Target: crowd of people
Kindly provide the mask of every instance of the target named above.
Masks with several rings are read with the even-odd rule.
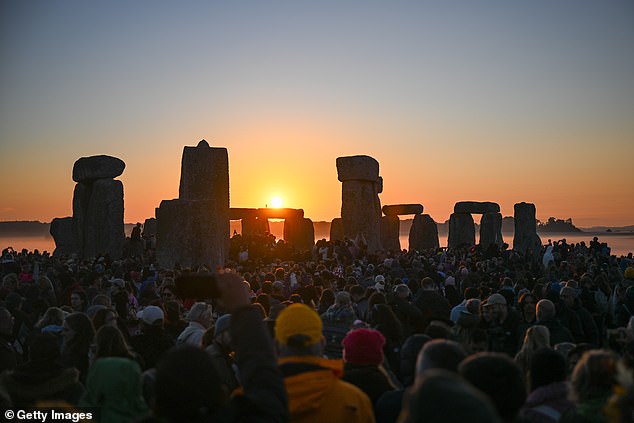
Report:
[[[595,238],[588,245],[549,240],[540,257],[524,257],[504,245],[483,251],[477,246],[421,251],[381,251],[369,253],[362,240],[318,241],[312,251],[296,253],[291,246],[269,235],[250,239],[234,235],[228,261],[222,270],[205,267],[164,269],[156,264],[151,248],[116,261],[105,255],[88,259],[7,248],[2,252],[0,298],[0,404],[5,408],[52,406],[95,410],[95,422],[253,422],[630,422],[634,414],[634,258],[610,255],[609,247]],[[187,275],[205,275],[217,286],[209,298],[193,295],[180,282]]]

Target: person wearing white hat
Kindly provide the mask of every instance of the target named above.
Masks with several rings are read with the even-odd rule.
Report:
[[[134,350],[141,355],[144,363],[143,370],[155,367],[160,356],[174,345],[173,341],[164,331],[163,325],[164,321],[164,312],[160,307],[154,306],[148,306],[137,313],[137,317],[141,320],[141,333],[132,337],[130,343]]]

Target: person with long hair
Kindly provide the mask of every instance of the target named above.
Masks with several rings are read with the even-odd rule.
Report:
[[[89,352],[94,336],[94,328],[88,316],[83,313],[72,313],[66,317],[63,323],[62,336],[62,361],[64,365],[77,368],[80,373],[80,382],[85,382],[89,366]]]
[[[380,303],[373,306],[371,316],[371,322],[372,327],[380,332],[385,337],[385,343],[383,347],[384,354],[389,367],[395,374],[399,374],[400,358],[400,348],[404,340],[404,333],[403,326],[394,313],[389,305]]]
[[[515,361],[519,366],[526,381],[529,380],[528,374],[530,369],[530,364],[533,356],[536,351],[542,348],[550,348],[550,333],[547,327],[540,325],[529,327],[525,335],[522,347],[515,357]]]
[[[100,358],[113,357],[119,357],[133,359],[137,360],[137,356],[132,352],[120,330],[115,326],[104,325],[100,328],[95,335],[94,352],[91,350],[91,357],[93,362]]]

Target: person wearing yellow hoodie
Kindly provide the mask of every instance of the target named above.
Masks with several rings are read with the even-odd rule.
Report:
[[[343,362],[339,360],[329,360],[322,357],[325,341],[322,335],[322,322],[315,310],[303,304],[295,303],[283,310],[277,318],[275,328],[276,345],[279,357],[279,365],[282,372],[288,397],[290,422],[311,423],[329,422],[334,423],[374,423],[375,419],[371,401],[365,393],[355,386],[341,380],[343,373]]]

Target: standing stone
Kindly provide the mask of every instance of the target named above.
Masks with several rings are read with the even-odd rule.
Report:
[[[204,265],[213,269],[224,264],[229,245],[230,226],[229,219],[229,188],[228,155],[226,148],[213,148],[203,139],[196,147],[184,147],[178,200],[163,201],[157,211],[157,260],[161,266],[170,267],[177,263],[188,266]]]
[[[293,246],[298,251],[311,251],[314,245],[314,229],[312,220],[305,218],[289,218],[284,220],[284,240]]]
[[[484,213],[480,223],[480,246],[485,250],[492,244],[499,246],[503,245],[502,228],[502,215],[499,213]]]
[[[229,237],[228,219],[226,224],[218,219],[214,218],[213,211],[217,206],[214,200],[203,200],[191,201],[176,199],[178,200],[163,200],[157,210],[157,246],[156,257],[158,262],[162,267],[171,268],[178,264],[182,266],[191,268],[202,265],[206,266],[212,270],[224,264],[225,258],[225,238]]]
[[[344,240],[343,222],[341,218],[334,218],[331,223],[330,228],[330,232],[329,241]]]
[[[76,238],[73,233],[73,221],[72,217],[66,217],[62,218],[54,218],[51,223],[50,228],[50,233],[55,241],[56,247],[52,255],[56,257],[63,255],[79,254],[79,249],[76,240]]]
[[[255,216],[247,216],[242,219],[242,237],[257,236],[261,236],[270,233],[270,227],[268,219],[266,218]]]
[[[534,204],[521,202],[514,205],[514,226],[515,228],[513,244],[513,249],[519,253],[528,257],[532,257],[535,261],[540,258],[542,243],[540,238],[537,234],[536,209]]]
[[[85,258],[95,257],[99,254],[108,254],[113,258],[122,258],[125,237],[123,217],[124,218],[123,185],[121,181],[109,179],[97,179],[93,181],[80,182],[76,185],[73,200],[73,232],[76,237],[80,255]]]
[[[147,218],[149,219],[145,219],[143,227],[143,235],[146,237],[151,237],[156,235],[157,231],[157,222],[156,218]]]
[[[369,253],[381,249],[380,234],[381,207],[378,195],[382,190],[382,180],[379,176],[379,164],[374,158],[367,156],[338,157],[336,162],[338,178],[342,183],[342,201],[341,216],[343,224],[343,233],[345,237],[353,240],[362,235],[367,243]]]
[[[196,147],[184,147],[182,159],[181,176],[179,190],[179,200],[207,200],[214,199],[218,204],[218,210],[224,213],[217,217],[224,219],[224,214],[229,221],[228,205],[229,201],[229,176],[228,154],[226,148],[212,148],[205,140],[201,140]],[[226,202],[227,212],[223,211]]]
[[[381,244],[384,250],[388,251],[399,252],[401,248],[399,239],[400,223],[398,216],[389,215],[381,217],[380,226]]]
[[[417,214],[414,218],[409,234],[409,251],[421,251],[429,249],[435,249],[439,248],[439,241],[437,223],[427,214]]]
[[[461,245],[475,245],[475,230],[474,221],[470,213],[452,213],[449,221],[449,225],[448,248],[455,248]]]

